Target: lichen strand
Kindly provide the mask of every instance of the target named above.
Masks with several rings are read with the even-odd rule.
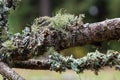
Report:
[[[65,57],[59,54],[58,52],[54,51],[54,52],[52,51],[51,55],[49,57],[50,59],[49,60],[50,66],[51,64],[50,70],[53,70],[61,72],[66,70],[67,69],[71,69],[78,73],[80,73],[87,69],[87,70],[91,70],[95,72],[96,76],[98,73],[98,71],[104,67],[109,66],[109,67],[116,66],[116,69],[120,70],[120,63],[119,65],[120,61],[120,56],[119,52],[112,51],[108,51],[107,54],[103,54],[98,51],[89,53],[88,52],[87,56],[84,57],[79,59],[76,59],[71,56],[69,57],[70,56]]]

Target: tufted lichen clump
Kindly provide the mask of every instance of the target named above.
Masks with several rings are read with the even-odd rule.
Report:
[[[77,18],[73,15],[69,14],[65,14],[57,13],[59,14],[55,14],[57,15],[53,17],[49,20],[51,21],[50,25],[53,29],[54,28],[58,30],[61,29],[65,29],[66,25],[75,20]]]
[[[55,16],[50,19],[51,21],[50,27],[51,26],[53,28],[57,29],[64,28],[62,29],[66,28],[66,25],[68,25],[74,22],[80,20],[78,21],[82,21],[82,19],[84,16],[85,15],[74,16],[76,15],[66,13],[62,14],[63,13],[57,13],[59,14],[55,14],[57,15]]]
[[[67,69],[71,69],[78,73],[80,73],[84,71],[85,70],[90,70],[94,71],[96,75],[98,74],[99,70],[106,66],[113,67],[111,66],[115,66],[116,69],[120,70],[120,63],[119,65],[120,61],[120,56],[119,52],[112,51],[108,51],[107,54],[103,54],[98,51],[89,53],[88,52],[87,56],[84,57],[79,59],[76,59],[71,56],[69,57],[70,56],[65,57],[59,54],[58,52],[54,51],[53,54],[52,54],[48,57],[50,58],[49,62],[51,66],[50,69],[52,70],[59,71],[61,72],[66,70]]]
[[[2,43],[2,46],[8,49],[8,50],[12,50],[16,49],[16,46],[13,45],[13,41],[9,40],[5,41],[7,42]]]
[[[31,27],[32,32],[35,32],[40,30],[41,29],[43,28],[41,27],[48,27],[50,23],[50,17],[44,16],[45,17],[40,17],[35,19],[33,22],[32,26]]]
[[[75,24],[73,23],[81,25],[82,23],[83,25],[83,19],[84,15],[82,14],[81,14],[78,16],[76,16],[72,14],[66,13],[62,13],[60,12],[58,13],[54,16],[53,17],[49,17],[45,16],[46,17],[40,17],[35,19],[32,26],[31,25],[31,29],[33,32],[38,31],[43,27],[51,28],[62,32],[65,32],[66,27]]]

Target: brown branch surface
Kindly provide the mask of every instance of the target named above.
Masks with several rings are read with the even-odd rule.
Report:
[[[119,40],[120,38],[120,18],[116,18],[114,19],[110,19],[100,22],[88,24],[78,25],[79,24],[69,26],[65,29],[65,33],[61,31],[54,29],[52,29],[48,27],[43,27],[39,30],[35,32],[30,32],[29,35],[27,34],[21,37],[18,35],[17,34],[13,40],[13,45],[14,45],[18,48],[16,49],[11,51],[11,55],[14,60],[23,60],[28,59],[34,56],[35,54],[35,56],[39,55],[44,54],[45,51],[46,53],[46,48],[49,47],[54,47],[57,51],[71,47],[84,45],[87,44],[91,44],[97,42],[107,41],[112,40]]]
[[[54,40],[53,44],[58,48],[56,49],[62,49],[60,48],[64,49],[68,47],[74,46],[78,46],[82,45],[89,44],[97,42],[107,41],[112,40],[118,40],[120,37],[120,18],[114,18],[116,19],[111,19],[100,22],[88,24],[84,24],[83,27],[84,28],[81,28],[77,26],[76,27],[72,29],[72,33],[71,31],[68,31],[68,34],[65,36],[64,36],[58,40],[59,39],[52,39]],[[47,44],[49,44],[48,42]]]
[[[5,64],[6,63],[0,62],[0,74],[7,78],[7,79],[12,80],[26,80],[24,79],[20,76],[14,71]]]
[[[11,67],[16,68],[28,69],[41,70],[49,70],[50,68],[50,64],[48,63],[48,59],[45,59],[41,60],[43,59],[39,60],[31,59],[32,60],[22,61],[17,61],[12,64],[15,64]]]

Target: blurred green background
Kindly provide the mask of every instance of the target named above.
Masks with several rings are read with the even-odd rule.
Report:
[[[100,21],[112,18],[115,18],[120,16],[120,12],[119,8],[120,0],[22,0],[22,1],[18,7],[15,10],[11,9],[8,21],[9,31],[9,33],[13,34],[19,32],[21,33],[23,29],[27,26],[27,27],[32,24],[32,22],[36,17],[45,16],[54,16],[60,9],[64,9],[68,12],[72,14],[78,15],[81,14],[85,14],[85,17],[84,22],[87,23],[99,22]],[[94,45],[90,45],[80,46],[68,49],[63,50],[61,54],[66,55],[71,55],[71,53],[74,57],[78,58],[83,56],[89,52],[94,51],[97,49],[98,50],[101,52],[105,52],[108,50],[113,50],[120,51],[120,42],[118,41],[110,41],[108,42],[97,43]],[[113,79],[93,79],[78,79],[81,80],[120,80],[118,79],[114,79],[114,76]],[[38,75],[38,77],[40,73],[36,72],[36,74],[32,76],[34,76]],[[41,80],[39,79],[31,79],[34,80]],[[78,80],[76,79],[69,79],[70,80]],[[47,79],[40,79],[43,80],[49,80]],[[53,79],[51,80],[55,80],[57,79]],[[58,79],[56,80],[60,80],[62,79]],[[63,79],[63,80],[67,80],[67,79]],[[26,72],[22,73],[25,74],[25,73]],[[86,73],[89,74],[89,73],[90,72]],[[115,73],[118,74],[118,73],[119,72]],[[53,73],[52,73],[53,75],[55,74]],[[72,71],[71,73],[73,73]],[[29,80],[29,78],[27,79]],[[106,76],[106,73],[105,74]],[[91,74],[90,75],[91,77]]]

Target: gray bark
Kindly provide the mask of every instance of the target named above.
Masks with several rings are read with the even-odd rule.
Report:
[[[8,65],[2,62],[0,62],[0,74],[7,78],[7,79],[12,80],[26,80],[23,78],[10,68],[7,66]]]
[[[62,32],[58,30],[47,28],[46,30],[46,27],[41,30],[43,31],[35,32],[27,36],[22,36],[24,37],[20,38],[17,36],[16,37],[18,38],[14,38],[13,41],[14,45],[18,45],[17,48],[17,49],[9,51],[11,54],[13,60],[26,60],[32,58],[34,56],[36,56],[44,54],[47,50],[46,48],[49,47],[54,47],[55,50],[58,51],[71,47],[80,46],[88,44],[92,44],[96,42],[100,42],[112,40],[119,40],[120,38],[120,18],[114,18],[116,19],[111,19],[100,22],[87,24],[83,24],[82,26],[76,25],[72,26],[72,25],[67,27],[66,32],[67,33]],[[3,49],[4,52],[7,49]]]

